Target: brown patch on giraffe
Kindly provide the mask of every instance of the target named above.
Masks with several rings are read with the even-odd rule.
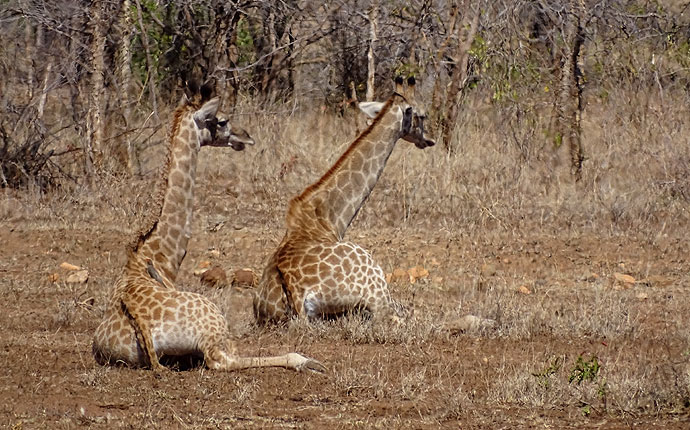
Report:
[[[181,229],[175,226],[172,226],[169,232],[169,236],[174,240],[177,241],[179,238],[181,234]]]
[[[174,170],[170,175],[170,176],[169,180],[171,184],[175,184],[181,187],[184,184],[185,180],[185,176],[181,171],[177,170]]]

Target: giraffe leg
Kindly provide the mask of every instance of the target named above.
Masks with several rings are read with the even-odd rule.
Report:
[[[155,371],[161,371],[167,369],[160,364],[153,343],[153,338],[151,332],[151,328],[145,317],[142,317],[140,310],[136,302],[132,300],[127,294],[125,297],[121,299],[121,306],[125,314],[128,318],[135,332],[139,344],[143,349],[148,358],[151,369]]]
[[[231,343],[229,340],[224,343],[220,342],[213,346],[205,354],[206,365],[211,369],[218,370],[232,371],[252,368],[279,367],[299,371],[310,371],[316,373],[325,373],[327,369],[323,364],[316,360],[301,355],[297,353],[290,353],[278,356],[262,357],[238,357],[231,353],[235,349],[230,347]]]

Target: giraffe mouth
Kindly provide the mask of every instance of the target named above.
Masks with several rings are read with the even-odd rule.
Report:
[[[428,148],[426,147],[434,146],[436,142],[432,140],[428,139],[422,139],[414,142],[417,147],[421,149]]]
[[[244,142],[242,142],[232,141],[231,143],[230,141],[230,146],[236,151],[240,151],[244,150],[246,146]]]

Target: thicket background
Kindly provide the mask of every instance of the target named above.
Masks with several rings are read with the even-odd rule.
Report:
[[[38,201],[44,196],[71,195],[72,201],[115,191],[133,211],[147,201],[147,184],[154,180],[167,135],[169,114],[180,99],[185,79],[215,79],[225,113],[254,136],[258,145],[241,154],[203,153],[200,180],[216,191],[203,202],[214,212],[230,216],[237,206],[253,215],[248,224],[265,215],[279,225],[287,199],[319,176],[366,124],[352,106],[351,97],[383,99],[390,94],[393,74],[413,75],[420,81],[418,98],[429,108],[429,126],[440,144],[421,152],[401,142],[359,222],[385,224],[408,222],[465,229],[492,228],[513,231],[538,227],[552,231],[591,229],[613,233],[634,230],[661,235],[687,226],[690,195],[689,95],[690,35],[689,2],[685,1],[386,1],[94,1],[2,1],[0,15],[0,182],[6,193],[30,189]],[[574,139],[579,145],[581,169],[574,169],[566,152]],[[4,216],[16,216],[36,208],[4,205]]]

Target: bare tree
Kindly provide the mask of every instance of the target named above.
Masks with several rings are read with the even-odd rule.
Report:
[[[97,168],[102,167],[103,154],[104,124],[103,118],[105,82],[105,41],[104,9],[103,1],[96,0],[91,4],[88,30],[91,36],[90,52],[91,74],[88,95],[88,112],[86,126],[87,138],[84,145],[85,153],[85,168],[88,178],[92,180]]]
[[[119,10],[117,15],[119,39],[116,49],[115,56],[115,80],[118,90],[119,112],[122,120],[123,128],[117,140],[119,145],[125,148],[126,152],[126,167],[130,175],[135,173],[138,163],[133,141],[128,130],[131,124],[131,108],[130,91],[132,91],[131,52],[130,48],[132,31],[132,21],[130,13],[130,9],[131,5],[130,0],[123,0],[120,4]]]
[[[576,181],[581,180],[582,164],[584,157],[581,139],[581,114],[583,109],[582,98],[583,85],[582,74],[579,64],[581,49],[585,39],[583,26],[584,4],[579,0],[571,0],[565,24],[564,38],[565,44],[563,59],[560,71],[560,81],[557,99],[557,114],[558,136],[561,140],[560,146],[568,149],[570,157],[569,163],[571,173]]]
[[[458,107],[461,102],[462,93],[468,82],[468,65],[471,47],[478,30],[481,11],[480,6],[470,1],[465,1],[460,5],[454,2],[449,9],[446,22],[448,22],[448,31],[436,54],[435,63],[437,74],[432,97],[432,109],[438,118],[439,133],[445,148],[449,153],[453,151],[452,137],[458,114]],[[449,81],[446,85],[440,71],[441,63],[449,69]]]
[[[141,40],[145,53],[147,74],[146,79],[148,84],[149,94],[151,105],[154,115],[159,122],[160,120],[158,110],[158,100],[155,80],[156,78],[156,71],[153,62],[147,31],[143,21],[143,13],[141,4],[139,0],[135,0],[135,3],[137,11],[137,16]]]
[[[369,15],[370,37],[367,55],[368,60],[366,100],[370,101],[374,100],[375,84],[375,78],[376,66],[374,53],[377,40],[378,12],[379,7],[378,0],[373,0],[370,8]]]

